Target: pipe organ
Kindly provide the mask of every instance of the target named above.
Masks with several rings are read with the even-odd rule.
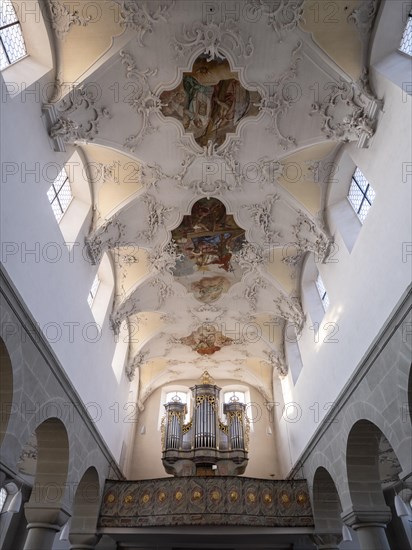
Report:
[[[162,445],[163,449],[162,460],[166,471],[176,476],[188,476],[203,473],[223,475],[238,475],[244,473],[248,459],[248,446],[249,426],[244,403],[240,403],[234,396],[229,403],[224,404],[223,411],[226,417],[226,422],[222,422],[219,418],[219,394],[221,389],[213,383],[208,373],[204,372],[202,379],[202,383],[191,388],[193,399],[193,411],[189,422],[185,424],[185,417],[187,413],[187,407],[177,396],[165,405],[165,415],[162,422]]]

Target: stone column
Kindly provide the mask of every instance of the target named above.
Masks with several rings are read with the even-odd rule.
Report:
[[[56,534],[67,521],[70,516],[66,511],[58,508],[50,508],[43,506],[36,506],[26,502],[25,509],[25,513],[28,524],[27,527],[28,533],[24,547],[24,550],[52,550]]]
[[[94,550],[96,546],[100,539],[101,538],[94,534],[76,533],[71,533],[69,537],[70,544],[70,550]]]
[[[344,523],[350,526],[357,533],[360,550],[391,550],[388,541],[385,531],[386,526],[392,518],[389,507],[382,507],[381,509],[359,510],[352,509],[343,513],[341,517]]]
[[[311,537],[316,546],[317,550],[339,550],[339,544],[342,538],[341,534],[315,534]]]

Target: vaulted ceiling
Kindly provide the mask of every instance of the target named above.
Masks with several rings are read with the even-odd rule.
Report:
[[[84,1],[74,12],[72,2],[48,0],[56,50],[56,94],[45,108],[49,121],[49,134],[56,150],[65,150],[68,144],[79,145],[86,159],[93,192],[93,220],[86,246],[93,263],[98,264],[104,252],[111,254],[117,283],[111,319],[114,332],[122,331],[128,322],[130,340],[126,371],[140,383],[139,398],[141,405],[156,388],[168,382],[198,377],[206,367],[214,379],[233,379],[249,383],[272,401],[273,376],[284,376],[287,370],[284,352],[284,329],[293,325],[299,334],[305,321],[300,298],[300,276],[305,255],[312,252],[320,262],[326,261],[333,248],[333,239],[325,222],[325,203],[336,154],[343,143],[353,141],[363,148],[374,133],[376,104],[367,80],[367,49],[377,1],[342,0],[336,3],[295,0],[249,0],[233,3],[233,13],[225,3],[181,0],[143,2],[123,0],[100,2],[94,12]]]

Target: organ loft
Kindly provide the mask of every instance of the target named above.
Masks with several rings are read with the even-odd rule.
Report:
[[[165,409],[165,414],[162,421],[162,462],[167,473],[177,476],[210,475],[238,475],[244,473],[248,460],[249,423],[246,412],[246,405],[240,402],[236,396],[231,397],[230,402],[223,405],[224,421],[219,418],[219,396],[221,389],[215,384],[206,370],[202,375],[201,383],[192,387],[193,413],[188,423],[184,422],[187,412],[187,406],[177,395],[164,405]]]

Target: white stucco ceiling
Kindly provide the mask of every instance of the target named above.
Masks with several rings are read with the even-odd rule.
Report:
[[[73,22],[73,33],[62,32],[57,40],[60,83],[78,82],[77,89],[54,105],[55,118],[49,132],[58,149],[72,143],[81,148],[88,162],[102,169],[92,182],[95,213],[87,248],[97,264],[104,250],[111,254],[116,276],[115,301],[111,317],[115,332],[126,318],[131,332],[126,371],[140,381],[140,403],[158,386],[181,379],[198,378],[206,367],[214,379],[235,379],[250,383],[271,401],[273,376],[283,375],[287,369],[283,341],[284,324],[294,324],[298,332],[305,321],[300,302],[300,275],[305,254],[314,253],[319,261],[326,261],[334,239],[324,221],[324,208],[335,155],[342,142],[357,141],[363,147],[374,132],[373,105],[364,70],[366,41],[378,3],[349,0],[336,3],[339,32],[332,33],[322,12],[324,22],[315,20],[314,2],[253,0],[236,3],[235,15],[223,12],[222,3],[180,0],[141,2],[121,0],[106,2],[99,21]],[[210,143],[202,148],[178,119],[164,116],[161,95],[176,88],[201,55],[216,60],[226,59],[242,88],[262,99],[255,104],[257,116],[244,116],[220,146]],[[214,294],[193,292],[176,277],[176,253],[171,234],[191,212],[195,202],[211,197],[219,199],[238,227],[245,232],[246,245],[229,259],[238,276]],[[232,275],[220,265],[204,262],[197,271],[198,279]],[[203,59],[203,84],[220,82]],[[205,340],[203,348],[186,343],[192,334]],[[227,98],[217,119],[219,125],[232,101]],[[82,45],[95,45],[82,57]],[[56,2],[65,7],[70,16],[70,2]],[[198,236],[212,233],[208,226]],[[215,351],[198,352],[208,346]],[[54,20],[55,31],[62,24]]]

